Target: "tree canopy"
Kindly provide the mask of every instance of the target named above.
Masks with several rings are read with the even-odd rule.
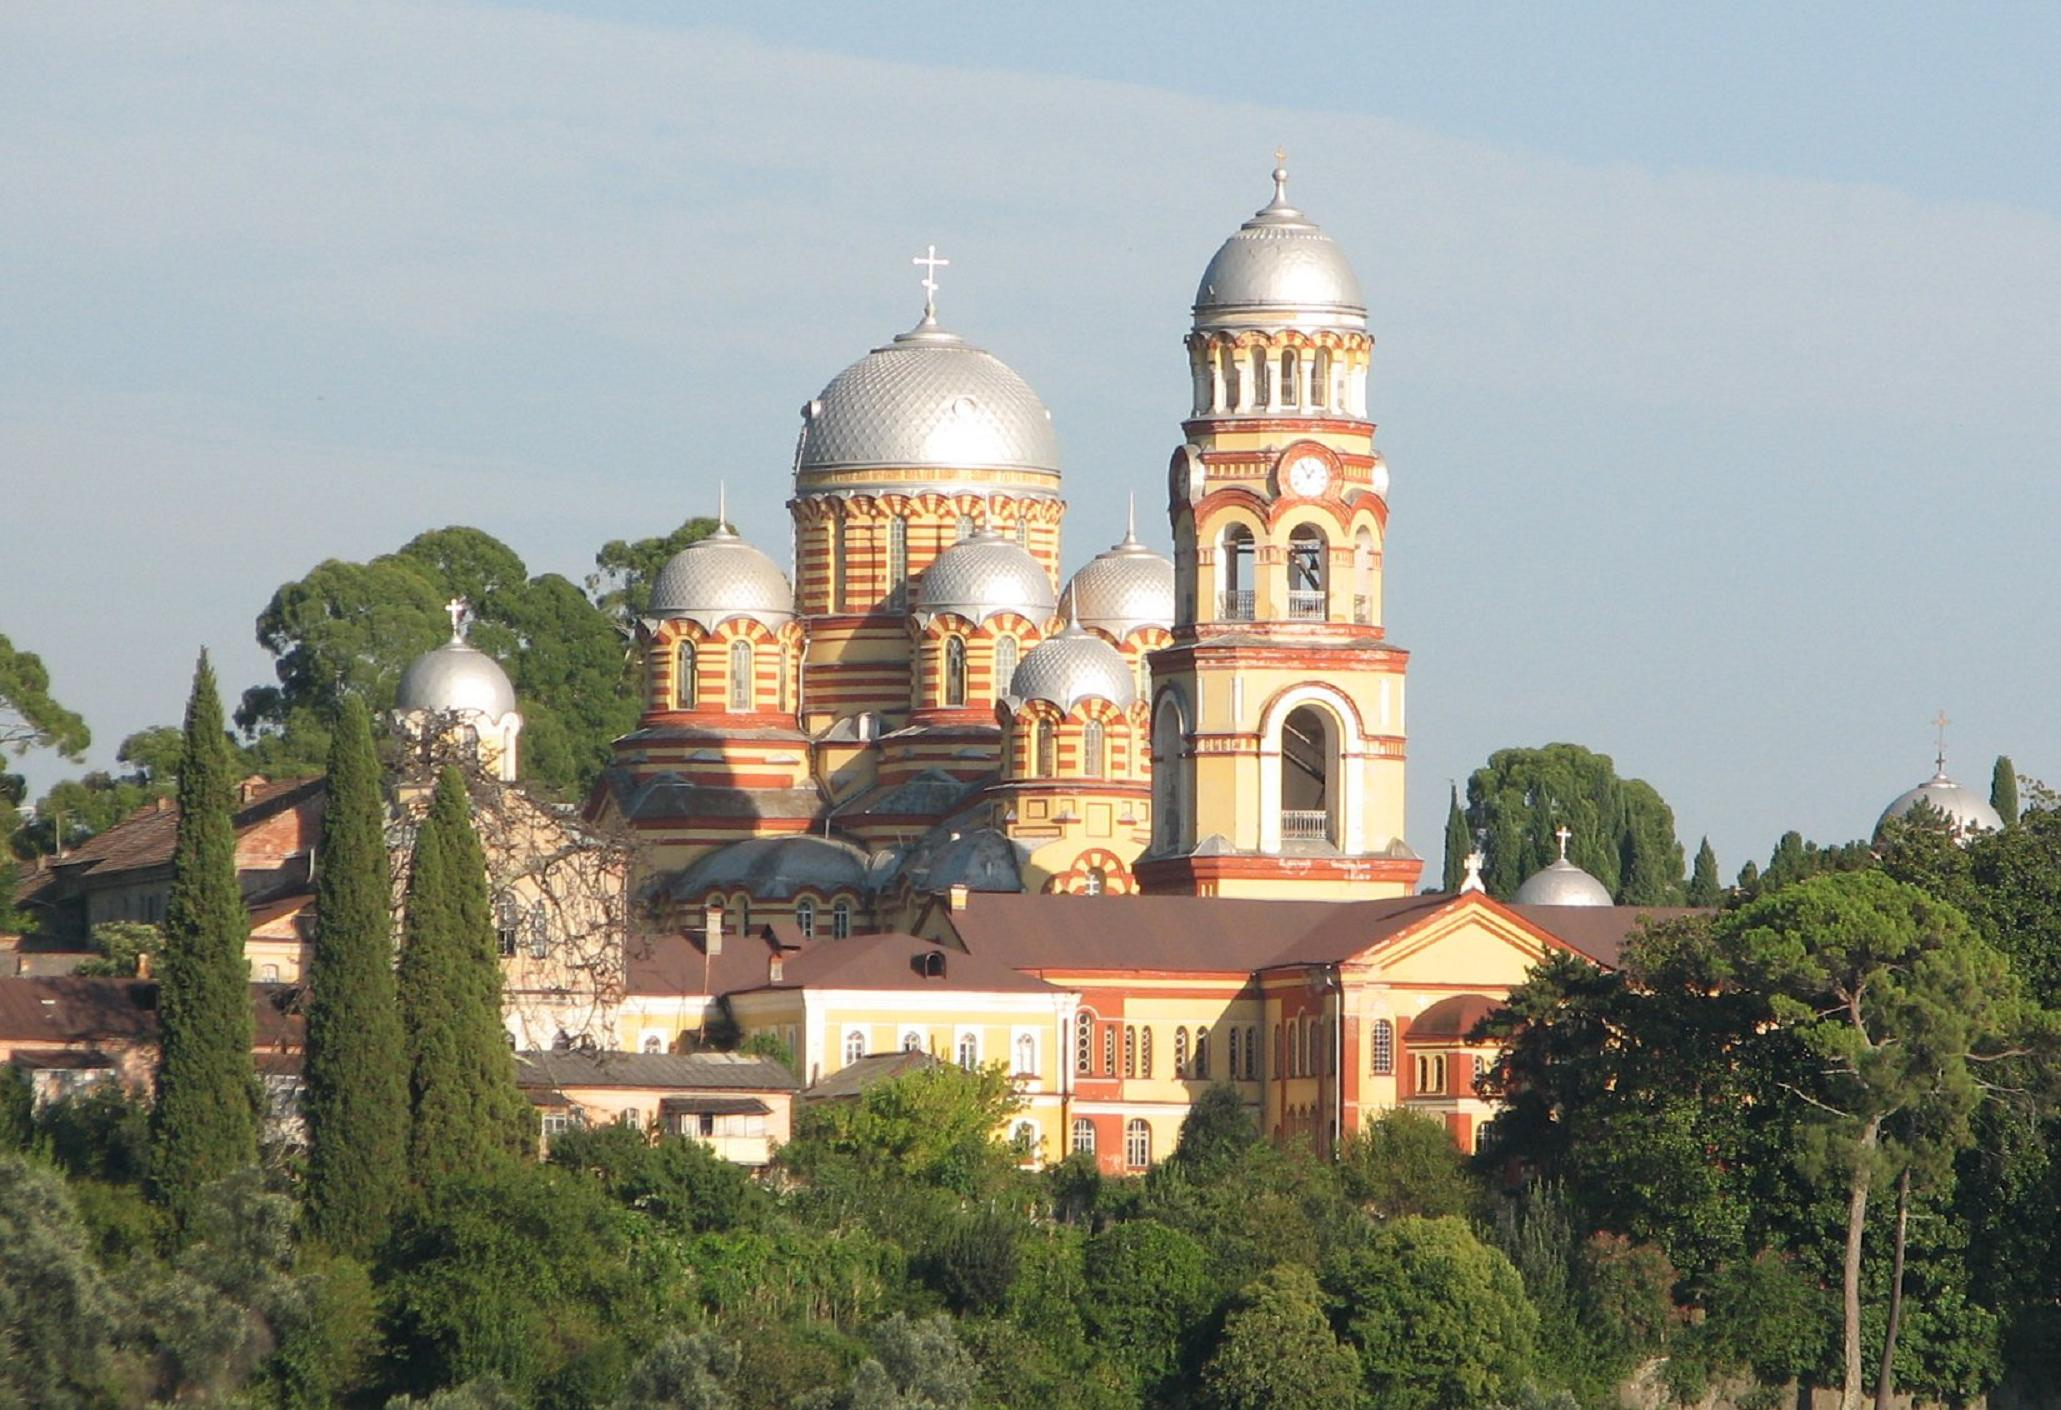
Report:
[[[1650,783],[1619,777],[1611,760],[1576,744],[1499,750],[1467,780],[1466,826],[1484,837],[1484,887],[1495,898],[1509,900],[1525,879],[1560,856],[1556,832],[1563,825],[1570,829],[1568,858],[1602,882],[1621,905],[1669,905],[1682,900],[1684,861],[1672,810]]]

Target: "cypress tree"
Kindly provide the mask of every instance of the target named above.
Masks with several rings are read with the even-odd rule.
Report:
[[[1688,904],[1699,907],[1715,907],[1722,900],[1722,891],[1715,852],[1706,836],[1702,840],[1694,859],[1693,870],[1687,893]]]
[[[530,1108],[517,1087],[501,1014],[501,976],[491,919],[484,858],[470,819],[471,802],[458,769],[447,767],[442,771],[413,853],[399,975],[400,1005],[407,1036],[411,1109],[410,1166],[417,1181],[427,1186],[450,1174],[474,1170],[493,1156],[533,1150]]]
[[[2016,822],[2019,817],[2019,805],[2017,775],[2012,760],[2007,756],[1998,756],[1993,767],[1991,795],[1991,804],[2007,826]]]
[[[362,1258],[383,1241],[408,1179],[408,1075],[394,970],[390,871],[385,842],[380,781],[369,712],[360,699],[351,696],[344,701],[328,754],[326,807],[317,870],[316,930],[309,971],[305,1082],[309,1146],[307,1170],[308,1217],[311,1230],[333,1248]]]
[[[203,650],[186,711],[178,780],[178,821],[170,892],[156,961],[159,1054],[152,1116],[151,1193],[183,1226],[203,1186],[257,1160],[260,1096],[252,1059],[253,1017],[246,949],[250,921],[237,878],[231,758],[214,673]]]
[[[1449,785],[1449,812],[1445,827],[1443,887],[1446,892],[1457,892],[1466,874],[1466,858],[1473,850],[1473,839],[1459,802],[1456,785]]]

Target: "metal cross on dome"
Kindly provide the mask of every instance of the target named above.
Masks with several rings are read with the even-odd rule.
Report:
[[[935,320],[935,296],[939,286],[934,276],[938,268],[949,266],[951,260],[936,256],[936,247],[934,243],[928,245],[926,254],[912,258],[912,264],[927,268],[922,284],[926,294],[925,313],[926,320]]]
[[[451,620],[453,641],[463,640],[463,624],[470,605],[461,597],[454,597],[445,605],[445,609]]]
[[[1932,722],[1935,726],[1937,743],[1936,762],[1937,771],[1944,776],[1945,754],[1946,756],[1945,739],[1946,728],[1951,722],[1943,707],[1936,715]]]
[[[1563,823],[1556,830],[1554,834],[1559,844],[1560,861],[1567,861],[1567,847],[1572,835],[1571,830]]]

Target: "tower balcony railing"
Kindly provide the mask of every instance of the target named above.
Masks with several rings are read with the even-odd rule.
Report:
[[[1323,621],[1327,614],[1326,593],[1320,589],[1291,589],[1288,594],[1288,619],[1295,621]]]
[[[1284,842],[1328,842],[1333,840],[1329,810],[1284,810],[1280,813],[1281,837]]]
[[[1255,613],[1255,591],[1251,589],[1230,589],[1220,592],[1218,617],[1222,620],[1237,621],[1253,621]]]

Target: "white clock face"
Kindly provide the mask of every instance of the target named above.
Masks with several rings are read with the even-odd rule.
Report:
[[[1312,497],[1322,494],[1330,480],[1330,467],[1320,456],[1306,455],[1299,458],[1289,466],[1287,477],[1289,488],[1298,495]]]

